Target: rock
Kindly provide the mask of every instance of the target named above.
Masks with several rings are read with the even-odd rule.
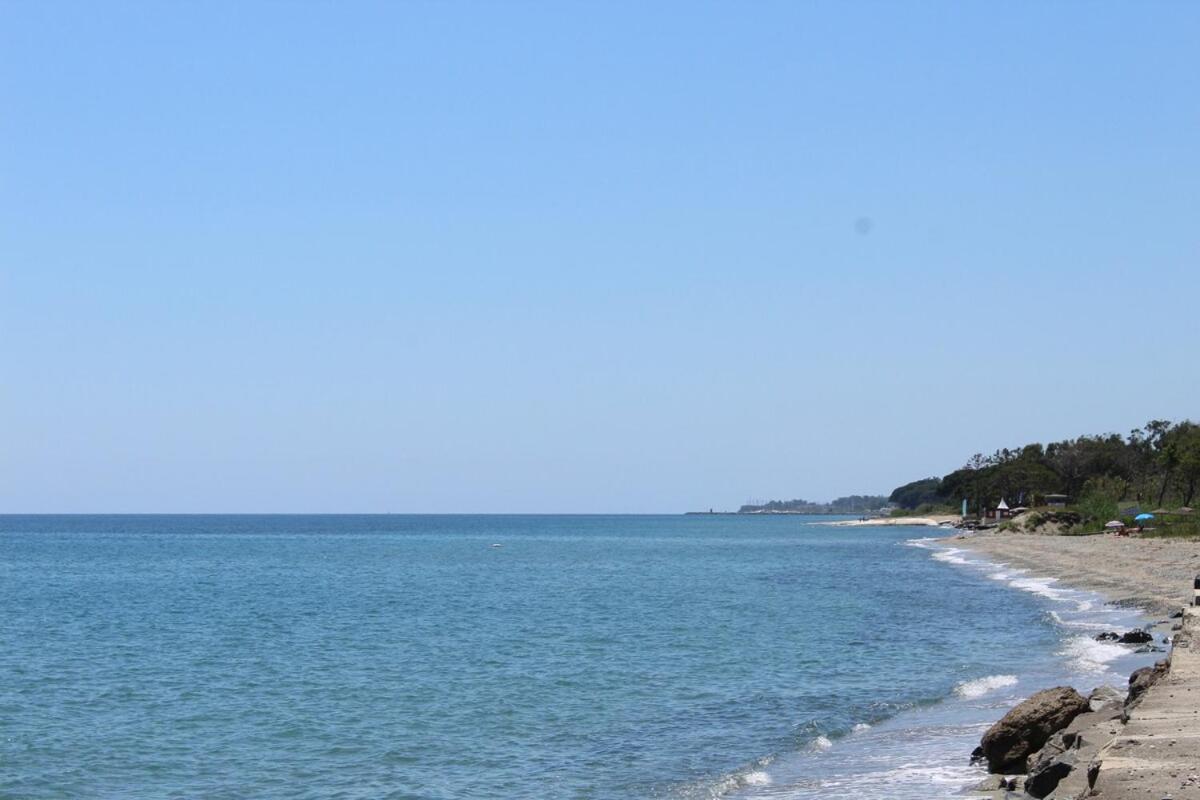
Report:
[[[1125,704],[1126,711],[1133,707],[1145,692],[1149,688],[1166,674],[1169,668],[1169,660],[1158,661],[1153,667],[1144,667],[1134,671],[1129,677],[1129,689]]]
[[[1055,687],[1038,693],[1018,704],[984,734],[980,745],[990,773],[1003,773],[1020,772],[1025,769],[1028,756],[1042,749],[1052,735],[1068,725],[1079,714],[1088,710],[1088,701],[1071,687]]]
[[[1120,637],[1118,641],[1125,644],[1143,644],[1153,641],[1153,637],[1149,632],[1142,630],[1134,630],[1125,633]]]
[[[1127,694],[1111,686],[1102,686],[1093,690],[1088,699],[1089,711],[1096,712],[1109,708],[1114,708],[1120,706],[1124,701]]]
[[[972,752],[970,758],[970,764],[973,765],[983,762],[985,759],[983,748],[981,746],[977,746]]]
[[[1120,641],[1121,636],[1115,632],[1105,632],[1098,634],[1094,637],[1096,641]]]
[[[1024,783],[1024,791],[1038,799],[1045,797],[1055,790],[1059,783],[1073,771],[1075,766],[1075,753],[1067,752],[1052,758],[1041,760],[1032,767]]]
[[[987,792],[1002,791],[1008,789],[1006,778],[1003,776],[990,775],[974,787],[974,791],[979,792]]]
[[[1074,747],[1078,740],[1078,733],[1070,732],[1068,728],[1055,733],[1050,737],[1039,751],[1029,756],[1026,761],[1026,772],[1032,774],[1038,764],[1048,763]]]
[[[1183,614],[1182,608],[1173,612],[1169,615],[1169,619],[1177,619],[1182,618]]]

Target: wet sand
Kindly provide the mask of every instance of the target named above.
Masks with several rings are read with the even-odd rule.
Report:
[[[1009,533],[981,533],[948,539],[954,546],[969,549],[996,561],[1006,563],[1040,576],[1056,578],[1066,584],[1099,592],[1114,602],[1140,607],[1151,613],[1162,615],[1192,602],[1193,579],[1200,571],[1200,541],[1122,537],[1111,534],[1088,536],[1051,536]]]

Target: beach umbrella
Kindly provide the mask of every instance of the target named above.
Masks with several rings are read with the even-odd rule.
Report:
[[[1154,514],[1150,513],[1141,513],[1136,516],[1135,519],[1136,522],[1143,522],[1148,521],[1154,519]]]
[[[1118,520],[1112,520],[1105,524],[1105,528],[1124,528],[1124,523]]]

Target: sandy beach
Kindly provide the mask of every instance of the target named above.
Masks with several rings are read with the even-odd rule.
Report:
[[[1108,534],[1089,536],[1050,536],[1004,533],[981,533],[946,539],[957,547],[964,547],[994,560],[1012,565],[1042,576],[1055,578],[1067,584],[1096,591],[1119,603],[1139,606],[1154,614],[1165,614],[1191,602],[1193,578],[1200,573],[1200,541],[1123,537]]]
[[[843,527],[905,526],[937,526],[947,523],[957,522],[961,517],[955,515],[931,515],[933,516],[889,517],[879,517],[855,520],[846,520],[824,523],[832,526]]]
[[[1165,670],[1143,678],[1143,693],[1134,704],[1132,692],[1121,715],[1112,707],[1079,716],[1066,730],[1075,737],[1073,745],[1057,755],[1051,750],[1044,763],[1063,762],[1065,772],[1047,797],[1056,800],[1079,800],[1085,797],[1106,800],[1139,800],[1146,797],[1200,800],[1200,734],[1193,724],[1200,709],[1200,653],[1195,646],[1200,638],[1200,614],[1191,606],[1193,579],[1200,570],[1200,542],[1101,535],[1076,537],[1005,533],[977,533],[945,538],[948,544],[1065,584],[1098,592],[1115,602],[1141,608],[1154,615],[1177,617],[1183,606],[1183,620],[1164,620],[1154,627],[1155,637],[1172,636],[1170,662],[1160,662]],[[987,795],[995,798],[1030,797],[1023,792],[1000,789]]]

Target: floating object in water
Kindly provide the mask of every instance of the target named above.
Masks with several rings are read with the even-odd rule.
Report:
[[[501,543],[494,543],[490,545],[493,548],[499,548],[503,546]]]

